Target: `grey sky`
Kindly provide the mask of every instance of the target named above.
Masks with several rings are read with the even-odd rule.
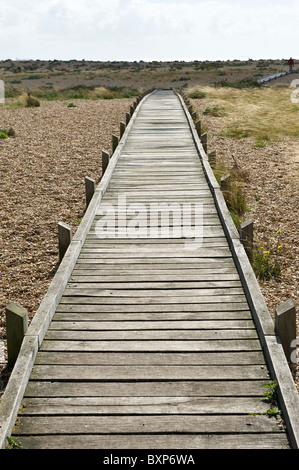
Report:
[[[299,57],[298,25],[299,15],[299,1],[289,0],[189,0],[13,0],[9,2],[0,0],[0,59],[45,59],[128,60],[186,60],[231,59]]]

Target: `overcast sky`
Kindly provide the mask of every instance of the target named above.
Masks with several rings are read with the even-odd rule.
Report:
[[[65,60],[76,59],[113,61],[114,60],[196,60],[280,58],[299,57],[299,1],[292,0],[125,0],[0,0],[0,59],[56,59]]]

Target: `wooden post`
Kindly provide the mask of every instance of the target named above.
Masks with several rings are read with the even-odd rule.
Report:
[[[114,153],[118,145],[119,141],[118,137],[116,135],[112,134],[112,149],[113,153]]]
[[[200,139],[201,135],[201,122],[199,119],[195,124],[196,130],[199,137]]]
[[[72,239],[72,231],[71,227],[66,224],[62,222],[58,222],[58,229],[59,249],[59,258],[60,262],[61,262],[65,254]]]
[[[126,124],[124,122],[120,122],[120,137],[121,139],[124,133],[126,128]]]
[[[130,108],[130,115],[132,116],[134,112],[134,106],[131,105]]]
[[[203,133],[201,136],[201,142],[204,149],[205,153],[207,153],[207,133]]]
[[[96,181],[93,179],[89,177],[85,177],[85,186],[86,204],[86,208],[87,208],[94,194],[96,187]]]
[[[107,152],[103,150],[102,151],[102,176],[103,176],[109,163],[110,158],[110,154]]]
[[[28,327],[28,314],[27,310],[20,306],[12,302],[10,302],[6,308],[6,327],[7,345],[8,363],[8,367],[13,367],[17,359],[22,343],[25,334]]]
[[[230,182],[230,175],[228,174],[221,177],[220,183],[220,187],[222,191],[224,191],[228,190]]]
[[[196,112],[192,112],[191,116],[192,116],[193,121],[197,121],[196,120],[197,115]]]
[[[131,114],[130,113],[126,113],[126,125],[128,125],[128,122],[129,124],[131,118]]]
[[[275,310],[275,331],[279,338],[289,364],[292,370],[296,364],[296,312],[295,305],[292,299],[289,299],[278,306]]]
[[[192,105],[190,105],[189,107],[188,105],[188,110],[190,114],[191,115],[192,115],[193,109]]]
[[[243,245],[247,255],[250,261],[252,261],[253,249],[253,222],[251,219],[241,224],[240,229],[240,240]]]
[[[208,155],[208,159],[211,166],[214,167],[216,166],[216,152],[215,150],[211,152]]]

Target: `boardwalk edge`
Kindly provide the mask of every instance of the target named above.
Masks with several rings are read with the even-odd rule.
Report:
[[[277,381],[279,388],[279,403],[283,418],[285,422],[291,446],[295,449],[299,449],[299,396],[289,366],[279,339],[275,333],[275,327],[260,288],[254,272],[230,215],[222,193],[209,163],[208,158],[201,143],[191,116],[187,109],[183,100],[179,93],[175,92],[179,99],[186,115],[205,173],[207,180],[213,195],[219,216],[229,243],[230,248],[238,270],[248,302],[252,312],[254,322],[256,326],[259,338],[269,369],[272,380]]]
[[[0,449],[7,447],[7,437],[11,437],[19,411],[23,397],[34,363],[37,354],[52,318],[63,293],[78,257],[99,205],[110,181],[115,167],[127,138],[137,116],[140,108],[144,102],[153,92],[144,96],[137,106],[116,149],[102,178],[96,189],[82,220],[48,289],[31,323],[26,332],[21,348],[4,393],[0,400]]]

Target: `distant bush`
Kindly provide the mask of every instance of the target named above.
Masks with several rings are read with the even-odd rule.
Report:
[[[40,107],[40,103],[38,99],[34,97],[29,94],[28,95],[25,102],[25,107]]]
[[[245,78],[243,79],[231,82],[226,81],[228,80],[223,80],[219,82],[216,86],[227,87],[242,89],[245,88],[257,88],[262,86],[254,79],[252,78]]]

